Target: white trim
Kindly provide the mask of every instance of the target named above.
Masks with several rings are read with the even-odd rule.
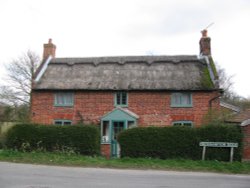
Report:
[[[39,72],[36,78],[35,77],[35,82],[38,82],[43,75],[47,68],[49,63],[53,57],[50,55],[47,59],[46,61]]]
[[[231,104],[221,101],[220,102],[220,106],[224,107],[225,108],[231,109],[233,111],[238,112],[236,113],[240,112],[240,108]]]
[[[118,107],[115,108],[111,111],[102,116],[101,120],[102,119],[103,119],[110,114],[117,110],[123,111],[123,112],[136,119],[140,118],[139,117],[138,115],[131,111],[126,108],[123,108],[118,106]]]
[[[250,125],[250,119],[246,119],[248,120],[244,120],[241,124],[241,126],[245,126]]]
[[[118,108],[123,111],[129,115],[137,119],[139,118],[139,116],[133,112],[129,110],[126,108]]]

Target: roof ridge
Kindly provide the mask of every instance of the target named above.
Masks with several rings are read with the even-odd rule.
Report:
[[[193,62],[195,61],[200,62],[200,61],[197,56],[193,55],[173,55],[169,56],[165,55],[159,55],[157,56],[117,56],[89,57],[71,57],[59,58],[55,58],[51,60],[51,63],[66,63],[70,65],[74,64],[75,63],[92,63],[96,65],[100,63],[113,63],[124,64],[128,62],[144,62],[149,64],[149,65],[153,63],[154,62],[171,62],[176,63],[184,61],[186,62],[188,61]]]

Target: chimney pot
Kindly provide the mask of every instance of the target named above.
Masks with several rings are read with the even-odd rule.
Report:
[[[208,56],[211,55],[211,46],[210,41],[211,43],[211,38],[207,36],[207,30],[205,29],[201,31],[202,35],[202,36],[199,43],[200,45],[200,55]]]
[[[201,31],[202,35],[202,37],[207,37],[207,30],[205,29]]]
[[[51,37],[48,41],[48,43],[43,45],[44,47],[43,56],[43,60],[45,60],[50,56],[52,56],[52,58],[55,58],[56,48],[56,44],[55,46],[52,42],[52,40]]]

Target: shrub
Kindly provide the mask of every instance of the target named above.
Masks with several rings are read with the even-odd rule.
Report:
[[[234,149],[234,160],[241,160],[242,155],[242,141],[243,135],[242,135],[240,127],[231,125],[220,124],[216,124],[214,125],[210,125],[202,127],[197,129],[200,141],[211,142],[234,142],[239,144],[239,147]],[[206,150],[206,159],[215,159],[220,160],[227,161],[229,160],[230,152],[230,148],[219,148],[207,147]]]
[[[217,141],[226,142],[238,142],[241,147],[241,142],[242,136],[239,129],[237,127],[229,126],[208,126],[200,128],[171,127],[159,127],[137,128],[129,129],[120,133],[118,137],[119,142],[121,147],[121,157],[149,157],[165,159],[176,158],[181,158],[197,160],[201,160],[202,147],[199,146],[199,142],[204,141],[208,141],[213,142]],[[207,153],[206,158],[208,159],[229,160],[229,148],[207,148]],[[240,160],[241,156],[240,148],[235,150],[235,159]]]
[[[3,143],[3,137],[0,133],[0,149],[2,149],[4,144]]]
[[[7,148],[15,149],[23,151],[35,151],[33,150],[48,151],[73,152],[82,154],[87,155],[95,155],[99,153],[100,147],[99,129],[94,126],[57,126],[45,125],[23,124],[19,124],[10,129],[6,135],[6,144]]]

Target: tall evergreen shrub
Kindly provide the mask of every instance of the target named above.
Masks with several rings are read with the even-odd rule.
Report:
[[[157,127],[137,128],[129,129],[120,133],[118,137],[119,142],[121,147],[121,157],[149,157],[165,159],[177,158],[181,158],[199,160],[201,159],[202,147],[199,146],[199,142],[205,141],[214,142],[235,142],[239,143],[239,148],[235,149],[235,159],[240,160],[241,156],[242,135],[239,129],[235,126],[218,125],[220,126],[207,126],[200,128],[171,127]],[[207,159],[228,160],[229,158],[229,148],[207,148]]]
[[[20,124],[15,126],[9,130],[6,136],[6,145],[8,148],[27,151],[41,150],[44,151],[70,151],[75,152],[86,155],[94,155],[99,154],[100,148],[100,138],[99,129],[94,126],[66,126],[44,125],[24,124]]]

